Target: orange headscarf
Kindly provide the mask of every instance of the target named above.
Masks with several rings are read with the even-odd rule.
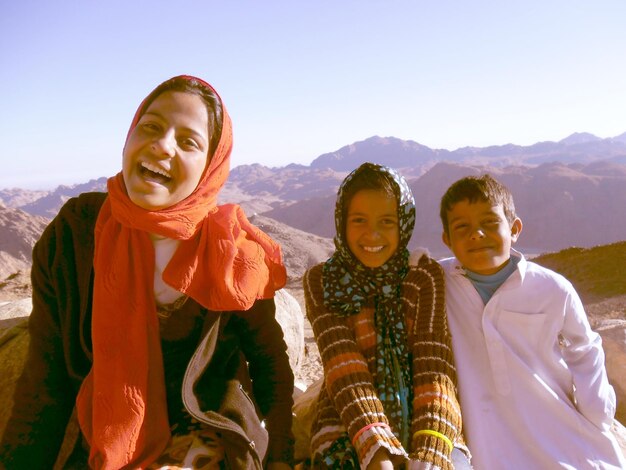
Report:
[[[148,211],[134,204],[127,195],[121,172],[108,180],[109,195],[100,211],[95,228],[94,284],[92,318],[93,365],[77,396],[77,408],[80,427],[90,446],[90,466],[99,469],[142,468],[154,461],[163,451],[170,438],[159,330],[153,289],[155,265],[153,244],[148,236],[152,233],[181,241],[163,274],[164,281],[210,310],[247,310],[258,299],[270,297],[287,282],[279,245],[248,221],[240,207],[233,204],[217,206],[217,194],[227,180],[232,143],[232,124],[222,102],[222,133],[218,144],[196,189],[190,196],[170,207],[159,211]],[[140,106],[131,125],[131,132],[144,111],[145,100]],[[211,89],[221,99],[209,84],[195,77],[181,76]]]

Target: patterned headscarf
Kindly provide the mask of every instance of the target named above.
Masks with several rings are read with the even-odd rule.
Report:
[[[336,251],[323,267],[324,303],[329,310],[341,316],[355,315],[365,306],[373,306],[375,313],[375,324],[377,332],[376,363],[376,387],[387,416],[393,426],[394,432],[399,433],[408,419],[398,398],[399,389],[410,385],[410,365],[408,358],[407,336],[404,318],[400,308],[401,284],[409,269],[409,253],[407,246],[412,234],[415,222],[415,203],[411,190],[403,177],[393,169],[372,163],[364,163],[345,178],[338,191],[335,212],[336,235],[334,239]],[[373,172],[387,175],[392,181],[393,191],[396,199],[399,228],[399,243],[396,252],[380,267],[372,268],[364,266],[349,249],[345,234],[346,221],[344,208],[350,203],[344,199],[349,189],[365,172]],[[399,383],[397,371],[398,365],[402,373],[404,384]]]

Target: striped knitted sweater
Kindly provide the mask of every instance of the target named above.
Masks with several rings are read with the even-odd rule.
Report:
[[[375,354],[376,350],[376,338],[373,308],[364,308],[356,315],[341,317],[327,310],[323,303],[322,263],[308,270],[303,279],[307,316],[312,326],[324,368],[324,383],[318,398],[316,418],[312,426],[311,450],[313,457],[328,448],[338,438],[347,433],[358,454],[361,467],[365,468],[377,451],[383,446],[392,455],[430,463],[432,469],[452,469],[450,458],[451,449],[444,439],[431,434],[415,432],[422,430],[431,430],[444,435],[456,446],[464,447],[462,435],[460,409],[456,393],[456,375],[445,309],[443,272],[438,264],[427,256],[423,256],[412,266],[403,282],[401,304],[405,314],[412,368],[412,394],[411,449],[404,449],[391,431],[382,404],[377,396],[374,378],[376,374]]]

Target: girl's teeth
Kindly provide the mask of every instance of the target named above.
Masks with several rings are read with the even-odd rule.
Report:
[[[377,252],[383,249],[383,246],[369,247],[371,246],[363,246],[363,248],[365,251],[372,252]]]

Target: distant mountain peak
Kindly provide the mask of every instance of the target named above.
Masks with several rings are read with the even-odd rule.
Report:
[[[336,151],[324,154],[316,158],[311,164],[311,168],[331,168],[337,171],[351,171],[363,162],[367,161],[398,168],[411,167],[427,164],[434,164],[436,160],[442,158],[442,153],[449,154],[449,151],[436,151],[426,146],[410,140],[404,140],[394,137],[386,137],[374,136],[345,146]]]
[[[612,138],[612,140],[619,142],[621,142],[626,144],[626,132]]]
[[[571,145],[582,144],[592,142],[596,142],[602,140],[602,139],[590,133],[584,132],[576,132],[558,142],[567,145]]]

